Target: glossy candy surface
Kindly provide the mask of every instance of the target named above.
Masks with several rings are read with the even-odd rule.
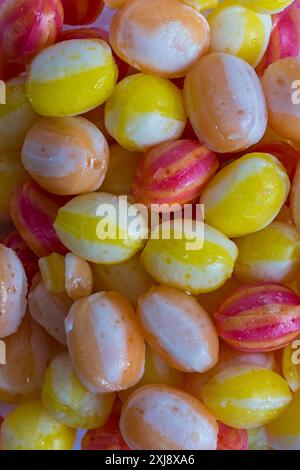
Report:
[[[211,319],[195,298],[187,294],[169,287],[160,286],[153,288],[138,300],[137,312],[142,331],[146,340],[156,352],[162,356],[169,365],[184,372],[204,372],[217,364],[219,343],[217,334]]]
[[[61,42],[47,48],[35,57],[30,66],[26,87],[28,99],[35,110],[41,115],[58,117],[78,115],[88,111],[104,103],[113,91],[117,78],[117,69],[110,48],[106,42],[96,39],[77,39]]]
[[[240,57],[254,67],[258,64],[264,53],[268,45],[272,27],[271,15],[264,15],[257,13],[234,2],[228,0],[223,2],[216,8],[212,10],[207,19],[210,26],[211,33],[210,52],[222,52]]]
[[[46,372],[42,395],[43,404],[49,413],[60,422],[70,427],[89,429],[96,428],[104,424],[108,418],[116,395],[112,393],[98,394],[93,394],[84,387],[79,380],[74,370],[68,353],[62,353],[52,361]]]
[[[113,49],[122,59],[133,67],[143,72],[171,78],[184,76],[186,72],[197,59],[207,50],[209,42],[209,29],[206,19],[194,9],[174,0],[153,0],[149,3],[142,0],[131,0],[122,7],[113,17],[110,27],[109,39]]]
[[[287,7],[292,3],[293,3],[293,0],[239,0],[239,3],[248,7],[254,10],[255,11],[262,13],[266,13],[273,14],[283,10]]]
[[[19,186],[13,194],[10,201],[11,218],[23,239],[32,251],[38,256],[47,256],[54,252],[61,254],[65,253],[66,249],[59,240],[53,227],[53,224],[58,211],[59,207],[63,205],[63,200],[56,198],[43,190],[31,180],[26,182],[21,186]]]
[[[299,89],[298,82],[300,70],[300,57],[291,57],[278,60],[269,66],[262,77],[262,84],[266,98],[268,113],[268,123],[273,130],[286,138],[296,141],[300,141],[299,132],[300,113],[299,108]]]
[[[287,223],[275,221],[262,230],[239,239],[235,240],[239,251],[238,259],[235,265],[234,272],[235,276],[242,281],[247,282],[259,281],[266,282],[283,282],[296,279],[300,266],[300,236],[297,230],[292,226]]]
[[[94,22],[102,12],[104,5],[102,0],[61,0],[63,6],[64,12],[64,23],[70,25],[83,25]]]
[[[186,76],[184,87],[184,94],[188,117],[199,140],[215,151],[221,153],[231,152],[245,149],[259,141],[265,133],[267,122],[266,106],[261,85],[257,76],[249,64],[237,57],[219,52],[214,52],[200,59],[191,67]]]
[[[217,419],[230,426],[237,428],[252,428],[257,427],[273,420],[281,413],[291,400],[292,396],[287,383],[282,377],[272,371],[254,366],[243,365],[230,367],[218,374],[204,386],[201,391],[201,395],[205,405],[214,415]]]
[[[110,145],[110,159],[107,173],[103,183],[101,186],[101,191],[108,192],[117,195],[128,195],[132,193],[132,188],[137,166],[141,155],[137,152],[131,152],[125,149],[118,144]]]
[[[77,301],[73,305],[65,321],[65,325],[68,347],[74,367],[81,381],[90,392],[97,393],[111,392],[129,388],[139,382],[144,372],[145,350],[144,340],[139,330],[133,309],[125,297],[113,292],[101,292]]]
[[[52,254],[46,257],[41,257],[38,262],[41,275],[43,281],[47,290],[54,294],[61,294],[66,291],[65,286],[65,260],[64,256],[56,253],[52,253]]]
[[[286,287],[276,284],[266,283],[268,284],[255,284],[243,286],[228,297],[222,304],[214,315],[215,322],[218,334],[227,342],[232,346],[243,351],[269,351],[281,348],[298,336],[300,329],[300,299],[293,291]]]
[[[47,46],[54,43],[63,23],[63,8],[60,0],[4,0],[1,2],[0,15],[0,50],[9,62],[18,63],[27,63],[39,52]]]
[[[128,259],[143,247],[144,242],[140,235],[135,230],[135,226],[127,225],[128,217],[126,213],[132,205],[125,199],[121,210],[125,210],[125,216],[120,218],[120,201],[119,197],[106,193],[90,193],[74,198],[59,210],[54,226],[57,233],[60,239],[64,244],[68,248],[75,254],[89,261],[96,263],[110,264],[119,263]],[[108,206],[115,209],[106,214]],[[144,228],[146,222],[142,220]]]
[[[199,197],[202,190],[218,169],[219,164],[215,154],[197,141],[187,140],[179,140],[162,144],[151,149],[141,157],[138,164],[133,187],[133,195],[136,201],[144,204],[150,207],[151,204],[178,204],[182,205],[195,200]]]
[[[27,281],[25,272],[22,263],[14,251],[1,244],[0,245],[0,313],[0,338],[3,338],[16,332],[26,311],[27,302],[26,298],[27,294]]]
[[[32,280],[34,276],[39,270],[38,261],[37,257],[28,247],[17,231],[13,231],[8,234],[1,242],[2,244],[16,252],[17,255],[21,261],[23,265],[29,285],[30,285]]]
[[[29,131],[26,137],[22,151],[22,160],[25,168],[42,188],[52,193],[62,195],[75,195],[95,191],[101,186],[106,174],[109,158],[109,151],[107,143],[102,133],[89,121],[81,117],[69,117],[65,118],[40,118]]]
[[[186,125],[186,115],[182,93],[173,83],[163,78],[147,74],[136,74],[126,78],[118,83],[114,91],[108,100],[105,106],[105,125],[108,131],[115,140],[122,146],[132,151],[143,151],[153,146],[169,140],[179,139]]]
[[[237,250],[236,245],[219,231],[205,224],[204,229],[204,239],[202,233],[198,239],[198,233],[188,233],[180,239],[174,239],[174,231],[171,235],[170,240],[158,239],[153,238],[148,241],[140,259],[146,270],[157,282],[195,294],[203,293],[212,291],[220,287],[231,277],[235,261],[237,257]],[[192,248],[186,247],[191,243]]]
[[[51,355],[51,340],[45,331],[26,314],[23,320],[17,331],[5,339],[6,352],[6,364],[1,364],[0,371],[0,400],[6,403],[16,403],[39,397],[47,365]]]
[[[6,103],[0,105],[0,151],[6,151],[21,150],[25,136],[37,117],[28,100],[25,93],[25,77],[19,77],[6,82],[5,87],[5,95]]]
[[[230,237],[240,237],[257,231],[265,227],[274,220],[287,198],[290,187],[289,179],[281,163],[272,155],[264,153],[250,153],[238,159],[221,170],[210,182],[202,194],[200,201],[204,204],[206,222],[215,227]]]
[[[0,202],[0,223],[10,220],[10,198],[13,192],[14,192],[18,185],[30,178],[28,174],[23,167],[19,151],[0,151],[0,188],[1,193]]]
[[[44,283],[39,275],[37,275],[33,282],[28,298],[28,303],[29,311],[34,320],[38,323],[53,337],[62,345],[66,345],[66,339],[64,325],[64,321],[72,304],[72,300],[65,294],[54,294],[48,291]]]
[[[1,442],[3,450],[71,450],[75,442],[76,434],[76,430],[68,427],[52,418],[45,409],[40,401],[30,401],[20,405],[6,417],[1,427]]]
[[[137,450],[167,449],[172,450],[212,450],[216,449],[218,427],[215,418],[210,414],[199,400],[175,388],[162,385],[150,385],[138,389],[129,397],[123,408],[120,423],[120,428],[124,439],[130,448]]]
[[[91,295],[93,290],[93,275],[92,270],[88,262],[72,253],[68,253],[65,258],[65,288],[70,298],[74,300]]]

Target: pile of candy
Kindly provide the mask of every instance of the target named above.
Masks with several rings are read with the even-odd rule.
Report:
[[[74,448],[78,429],[86,431],[79,445],[83,449],[190,449],[195,450],[300,449],[300,6],[299,0],[32,0],[4,0],[0,2],[0,78],[5,81],[6,103],[0,105],[0,231],[9,223],[13,227],[0,242],[0,411],[3,404],[13,405],[0,426],[0,441],[2,450]],[[164,229],[169,219],[169,237],[156,236],[149,215],[157,217],[156,229]],[[115,9],[108,32],[98,26],[110,8]],[[189,228],[179,235],[176,215],[182,215]],[[202,226],[201,236],[193,231],[194,224]],[[198,211],[201,203],[204,217],[199,224]]]

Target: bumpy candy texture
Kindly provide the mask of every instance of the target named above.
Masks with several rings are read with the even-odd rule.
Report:
[[[28,100],[25,93],[25,83],[26,79],[24,76],[8,81],[5,86],[6,103],[0,105],[0,151],[12,151],[21,149],[26,135],[28,131],[35,121],[37,117]]]
[[[170,366],[185,372],[204,372],[217,364],[219,343],[217,334],[211,319],[195,298],[187,294],[169,287],[160,286],[153,288],[146,294],[139,299],[137,313],[142,332],[146,340],[157,353],[161,355]]]
[[[206,222],[215,227],[225,234],[230,237],[240,237],[257,231],[265,227],[274,220],[287,198],[290,187],[289,179],[283,166],[273,155],[264,153],[250,153],[238,159],[225,167],[212,179],[202,194],[200,201],[204,204]]]
[[[299,108],[299,90],[297,85],[300,71],[300,57],[291,57],[282,59],[275,62],[268,67],[262,78],[262,84],[266,98],[268,113],[268,123],[273,130],[284,137],[291,140],[300,141],[299,132],[300,113]]]
[[[164,143],[151,149],[140,158],[137,169],[133,186],[133,195],[136,201],[144,204],[149,207],[153,204],[184,204],[196,200],[204,187],[218,169],[219,164],[215,154],[197,141],[187,140],[176,140],[178,141]]]
[[[40,401],[30,401],[20,405],[6,417],[1,427],[1,442],[3,450],[72,450],[76,437],[76,430],[66,426],[52,418],[45,409]]]
[[[0,186],[1,190],[0,205],[0,222],[10,221],[10,198],[12,194],[16,189],[18,185],[30,178],[28,174],[23,167],[19,152],[15,151],[0,151]]]
[[[53,227],[53,223],[57,214],[59,208],[64,202],[60,199],[54,197],[43,190],[31,180],[26,182],[21,186],[19,186],[12,196],[10,202],[11,217],[21,236],[32,251],[38,256],[47,256],[54,252],[61,254],[65,253],[66,249],[59,240]]]
[[[17,231],[12,231],[0,242],[5,246],[14,250],[21,261],[23,265],[29,285],[30,285],[32,280],[34,276],[39,270],[38,262],[38,258],[28,247]]]
[[[104,103],[113,91],[118,75],[117,68],[110,48],[106,42],[98,39],[75,39],[61,42],[47,48],[35,57],[30,66],[26,86],[28,98],[35,110],[41,115],[58,117],[79,115]]]
[[[273,24],[269,42],[267,49],[261,61],[256,69],[258,75],[262,75],[269,65],[280,59],[288,57],[296,57],[300,55],[300,0],[294,0],[288,7],[281,12],[273,16],[272,20]]]
[[[64,23],[70,25],[83,25],[91,23],[95,21],[101,13],[103,9],[104,5],[102,0],[61,0],[62,5],[64,10]]]
[[[63,8],[60,0],[2,0],[0,8],[0,50],[9,62],[18,63],[29,63],[33,57],[45,47],[55,42],[56,38],[62,27],[63,21]]]
[[[237,56],[244,60],[254,67],[259,63],[268,45],[272,27],[271,15],[263,15],[237,4],[230,0],[221,3],[217,8],[212,10],[207,19],[210,26],[211,33],[210,52],[223,52]]]
[[[70,427],[88,429],[97,428],[105,423],[111,411],[115,397],[114,393],[96,394],[90,392],[81,384],[74,370],[68,353],[62,353],[53,360],[46,371],[42,394],[43,403],[48,412],[59,421]]]
[[[254,428],[265,424],[271,421],[281,414],[291,400],[292,396],[287,383],[280,375],[272,371],[254,366],[245,365],[230,367],[218,374],[206,384],[203,387],[201,391],[202,400],[211,413],[219,420],[226,424],[235,428]]]
[[[187,450],[215,450],[217,446],[218,425],[215,419],[207,410],[200,401],[176,388],[163,385],[151,385],[140,388],[130,395],[123,408],[120,423],[121,432],[125,441],[132,450],[156,450],[165,449],[174,450],[178,449]]]
[[[100,187],[106,175],[109,158],[109,151],[107,143],[101,131],[89,121],[81,117],[67,117],[63,118],[39,118],[27,134],[22,151],[22,161],[25,168],[42,188],[52,193],[60,195],[75,195],[95,191]]]
[[[137,74],[126,78],[118,83],[114,91],[105,106],[105,125],[108,131],[119,144],[129,150],[134,151],[143,151],[153,146],[169,140],[174,140],[181,137],[186,124],[186,115],[182,93],[175,85],[166,79],[147,74]]]
[[[259,141],[265,133],[267,122],[266,106],[260,81],[250,65],[238,57],[218,52],[214,52],[199,59],[189,70],[186,76],[184,87],[185,102],[188,116],[195,132],[200,141],[206,144],[213,150],[220,153],[226,153],[245,149]]]
[[[234,270],[234,275],[242,281],[247,282],[259,281],[282,282],[296,280],[300,266],[300,236],[297,229],[287,223],[275,221],[262,230],[236,240],[235,239],[239,252],[238,258]]]
[[[266,431],[268,440],[272,448],[279,450],[300,450],[300,394],[298,390],[293,396],[292,400],[280,416],[266,426]]]
[[[149,239],[143,252],[141,258],[142,263],[146,270],[157,282],[189,292],[193,294],[198,294],[212,291],[220,287],[231,277],[234,265],[238,254],[236,245],[219,231],[205,224],[203,234],[192,233],[186,234],[180,239],[175,238],[176,232],[171,232],[170,240],[160,239]],[[187,249],[187,244],[191,243],[191,239],[195,248]]]
[[[232,346],[243,351],[269,351],[281,348],[298,336],[300,329],[300,299],[293,291],[286,287],[279,285],[278,284],[259,284],[249,285],[242,287],[236,291],[225,300],[214,316],[217,330],[219,335]]]
[[[125,217],[120,217],[120,201],[119,197],[106,193],[90,193],[84,195],[75,197],[59,210],[54,226],[57,233],[60,239],[66,247],[77,255],[91,262],[102,264],[113,264],[125,261],[133,256],[143,247],[144,243],[142,236],[130,228],[130,223],[127,228],[128,216],[126,215],[132,206],[128,201],[124,201],[123,208],[125,212]],[[105,215],[106,208],[110,205],[114,210]],[[142,224],[146,230],[146,220],[142,221]]]
[[[142,72],[155,74],[169,78],[181,77],[202,54],[206,52],[209,44],[209,27],[205,18],[194,9],[175,0],[152,0],[148,3],[141,0],[131,0],[122,7],[113,17],[110,27],[110,42],[114,50],[123,60]]]
[[[139,330],[134,310],[126,298],[115,292],[101,292],[76,301],[71,308],[65,322],[65,327],[69,352],[75,369],[80,380],[91,393],[104,393],[122,390],[136,385],[142,377],[144,372],[145,352],[144,340]]]

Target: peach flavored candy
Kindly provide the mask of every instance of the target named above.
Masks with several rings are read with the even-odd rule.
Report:
[[[64,23],[70,25],[83,25],[94,22],[102,12],[104,5],[102,0],[61,0],[64,11]]]
[[[72,253],[68,253],[65,257],[65,285],[66,291],[69,297],[75,300],[91,295],[93,291],[93,285],[94,283],[92,270],[88,262]]]
[[[30,285],[32,280],[34,276],[39,270],[38,262],[38,258],[28,247],[17,231],[13,231],[8,234],[1,242],[5,246],[14,250],[21,261],[23,265],[29,285]]]
[[[63,23],[63,8],[60,0],[2,0],[0,14],[0,50],[9,62],[18,63],[29,63],[35,55],[47,46],[54,43]]]
[[[26,298],[27,294],[27,281],[25,272],[22,263],[14,251],[1,244],[0,245],[0,306],[1,310],[0,323],[0,338],[3,338],[12,334],[15,333],[21,323],[26,311],[27,302]]]
[[[65,200],[51,195],[42,189],[34,182],[31,180],[18,187],[11,197],[10,204],[11,218],[18,231],[30,249],[39,257],[47,256],[53,252],[64,254],[67,250],[59,240],[53,226],[54,221],[60,206],[64,204]]]
[[[76,195],[97,190],[101,185],[106,175],[109,158],[109,151],[107,143],[102,133],[91,122],[81,117],[68,117],[64,118],[39,118],[27,134],[22,151],[22,160],[25,168],[42,188],[52,193],[60,195]]]
[[[203,57],[196,62],[187,73],[184,86],[184,94],[188,117],[199,140],[215,151],[221,153],[232,152],[245,149],[259,141],[265,133],[267,122],[267,114],[265,100],[260,82],[252,67],[240,58],[219,52],[214,52]]]
[[[201,402],[188,394],[170,386],[160,385],[149,385],[138,389],[130,395],[122,410],[120,425],[122,436],[130,448],[136,450],[161,450],[165,449],[174,450],[178,449],[187,450],[215,450],[217,446],[218,425],[214,417],[209,413]]]
[[[211,319],[195,298],[187,294],[165,286],[153,287],[153,288],[139,299],[137,313],[144,337],[154,350],[163,357],[170,366],[184,372],[204,372],[214,366],[218,360],[219,343],[217,334]]]
[[[76,434],[76,430],[72,429],[57,421],[47,413],[41,401],[36,400],[27,402],[20,405],[7,416],[1,426],[1,442],[3,450],[71,450],[75,444]]]
[[[255,352],[276,350],[281,348],[297,337],[300,331],[300,298],[290,288],[275,284],[268,283],[264,284],[255,284],[243,286],[228,297],[218,309],[214,316],[217,332],[228,344],[242,351],[251,351]]]
[[[41,390],[47,365],[51,356],[53,344],[51,339],[43,329],[27,314],[16,332],[9,336],[5,339],[6,351],[6,364],[0,366],[0,400],[6,403],[16,403],[39,397]]]
[[[101,292],[77,301],[73,304],[65,321],[65,327],[68,347],[73,364],[80,380],[90,392],[95,393],[111,392],[126,389],[136,384],[141,378],[144,372],[145,352],[144,340],[139,330],[133,309],[126,298],[117,293],[111,292]]]
[[[171,78],[184,76],[186,72],[197,59],[207,50],[209,43],[209,27],[205,18],[194,9],[175,0],[152,0],[148,3],[141,0],[132,0],[124,5],[113,17],[110,27],[109,39],[113,49],[122,59],[133,67],[143,72]]]

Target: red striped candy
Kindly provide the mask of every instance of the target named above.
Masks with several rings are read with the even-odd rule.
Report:
[[[54,43],[63,25],[63,8],[60,0],[1,0],[0,5],[0,51],[6,57],[9,62],[18,63],[27,63],[39,52],[47,46]]]
[[[242,351],[250,351],[255,352],[276,350],[281,348],[297,337],[300,331],[300,299],[293,291],[286,287],[276,284],[256,284],[244,286],[237,290],[227,298],[220,307],[214,316],[218,334],[230,345]]]
[[[64,23],[70,25],[83,25],[91,23],[95,21],[98,17],[104,8],[104,4],[102,0],[61,0],[64,10]]]
[[[288,57],[298,57],[300,54],[300,0],[295,0],[292,4],[281,12],[273,16],[273,26],[268,47],[264,56],[260,63],[256,69],[257,73],[261,76],[269,65],[280,59]]]
[[[42,189],[35,183],[31,179],[18,187],[11,197],[11,217],[21,236],[32,251],[39,257],[47,256],[54,252],[64,255],[67,251],[56,235],[53,225],[55,219],[59,208],[65,204],[67,198],[61,198],[51,195]]]
[[[218,433],[217,450],[248,450],[248,434],[246,430],[242,429],[236,429],[226,425],[218,421]]]
[[[213,152],[197,141],[191,140],[178,140],[176,141],[163,143],[151,149],[142,156],[139,162],[133,186],[133,194],[136,201],[144,204],[149,207],[152,204],[173,204],[177,203],[182,205],[197,199],[205,185],[217,171],[219,164],[214,152]]]

